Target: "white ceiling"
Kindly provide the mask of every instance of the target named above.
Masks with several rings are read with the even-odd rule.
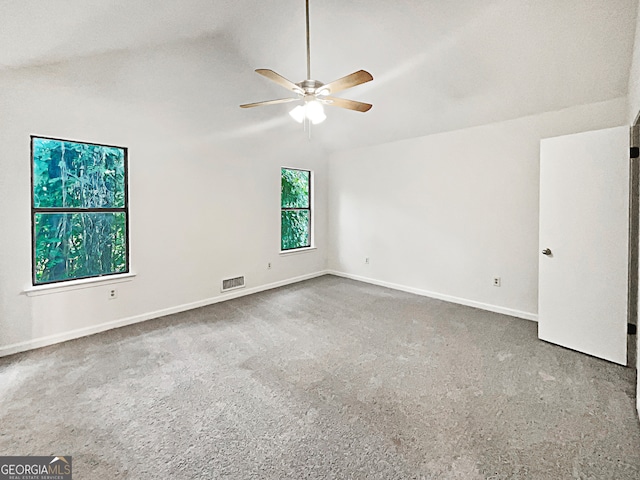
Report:
[[[374,81],[337,95],[375,104],[372,110],[365,114],[328,107],[328,121],[314,128],[314,139],[330,150],[355,147],[456,129],[620,97],[626,95],[634,38],[638,0],[311,0],[311,76],[325,83],[362,68],[374,74]],[[297,83],[305,74],[304,0],[182,0],[178,1],[136,0],[0,0],[0,73],[81,58],[155,49],[185,49],[185,56],[197,54],[212,65],[203,84],[218,96],[208,95],[212,110],[224,111],[224,121],[210,126],[239,137],[266,134],[271,136],[301,134],[300,126],[285,116],[292,104],[240,110],[238,104],[287,96],[287,91],[252,72],[256,68],[270,68]]]

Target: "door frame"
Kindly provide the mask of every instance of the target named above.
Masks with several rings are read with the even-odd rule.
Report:
[[[639,295],[640,289],[639,281],[640,267],[639,261],[640,251],[640,159],[629,159],[629,196],[629,256],[628,289],[628,324],[638,326]],[[627,366],[635,369],[637,365],[637,335],[627,335]],[[640,147],[640,111],[630,129],[630,147]]]

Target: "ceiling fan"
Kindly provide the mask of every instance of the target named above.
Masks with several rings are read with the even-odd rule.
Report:
[[[372,108],[371,104],[331,96],[339,92],[373,80],[372,74],[364,70],[360,70],[326,84],[319,81],[311,79],[310,66],[309,4],[309,0],[306,0],[306,44],[307,66],[307,79],[297,83],[292,82],[270,69],[260,69],[254,70],[259,74],[296,94],[297,96],[240,105],[241,108],[249,108],[267,105],[286,103],[303,100],[303,104],[297,106],[289,114],[300,123],[306,120],[314,124],[320,123],[326,119],[324,112],[323,105],[329,105],[365,113]]]

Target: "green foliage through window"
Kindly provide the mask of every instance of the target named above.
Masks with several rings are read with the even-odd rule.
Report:
[[[32,157],[33,197],[32,210],[34,254],[33,265],[33,284],[41,284],[127,272],[128,268],[126,165],[126,152],[124,148],[73,142],[46,138],[32,137]]]
[[[281,250],[289,250],[311,246],[311,172],[303,170],[281,168]]]

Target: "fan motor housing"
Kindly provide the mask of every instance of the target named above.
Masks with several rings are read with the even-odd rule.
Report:
[[[314,94],[318,89],[324,85],[325,84],[321,82],[316,80],[308,79],[296,84],[304,90],[305,94]]]

